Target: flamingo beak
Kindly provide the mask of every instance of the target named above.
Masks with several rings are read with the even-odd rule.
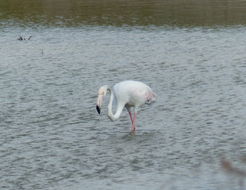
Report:
[[[99,115],[101,111],[101,110],[99,106],[97,105],[96,104],[96,109],[98,113]]]
[[[96,108],[96,109],[99,115],[101,112],[101,108],[103,100],[103,96],[101,95],[99,95],[97,99]]]

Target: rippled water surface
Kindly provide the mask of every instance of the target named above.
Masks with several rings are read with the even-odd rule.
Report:
[[[238,19],[232,20],[234,24],[226,22],[227,27],[221,18],[214,14],[216,26],[204,19],[190,23],[183,20],[181,26],[164,23],[160,25],[161,19],[157,23],[147,20],[147,24],[141,21],[145,14],[141,14],[138,1],[134,1],[137,8],[136,17],[137,25],[129,23],[124,19],[113,24],[109,24],[99,16],[94,18],[97,22],[85,20],[79,16],[69,15],[76,24],[63,21],[67,14],[60,19],[60,24],[53,20],[51,12],[40,8],[39,4],[30,4],[30,0],[18,5],[16,1],[12,0],[4,4],[5,8],[2,15],[0,34],[0,189],[8,190],[25,189],[29,190],[48,189],[61,190],[100,189],[179,190],[183,189],[206,190],[236,190],[245,188],[245,176],[223,169],[221,163],[222,158],[230,160],[234,167],[245,170],[246,164],[239,159],[246,155],[246,45],[246,26]],[[96,113],[95,106],[98,88],[105,84],[112,85],[124,79],[140,80],[152,87],[158,98],[155,104],[143,106],[139,111],[137,123],[137,131],[135,135],[130,134],[130,120],[125,109],[118,121],[112,122],[107,118],[107,99],[100,115]],[[88,9],[85,15],[91,18],[95,10]],[[234,14],[240,14],[244,1],[238,1],[241,5]],[[231,1],[214,1],[218,3],[226,2],[229,8],[233,8]],[[15,9],[15,6],[23,6],[27,9]],[[79,5],[82,1],[70,1]],[[50,22],[43,18],[42,14],[46,15]],[[22,10],[24,17],[17,16]],[[27,40],[16,40],[21,36]],[[27,20],[29,11],[32,16]],[[178,4],[184,1],[172,1]],[[154,10],[163,10],[159,6]],[[47,10],[58,10],[54,7]],[[123,15],[116,11],[112,13]],[[234,25],[237,21],[240,25]],[[164,2],[163,7],[167,6]]]

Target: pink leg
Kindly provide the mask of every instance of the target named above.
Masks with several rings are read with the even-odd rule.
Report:
[[[136,113],[134,113],[134,117],[132,123],[132,131],[135,132],[136,128],[136,124],[135,126],[136,120]]]
[[[134,118],[132,118],[132,115],[130,111],[128,111],[132,124],[131,131],[134,132],[135,132],[135,127],[136,129],[135,125],[136,115],[136,113],[134,113]]]
[[[128,111],[132,124],[133,124],[133,120],[132,115],[130,111]]]

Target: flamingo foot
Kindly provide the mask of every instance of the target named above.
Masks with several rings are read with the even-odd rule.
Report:
[[[131,135],[135,135],[135,133],[136,131],[132,129],[130,133]]]
[[[131,132],[135,132],[136,130],[136,129],[135,125],[132,125]]]

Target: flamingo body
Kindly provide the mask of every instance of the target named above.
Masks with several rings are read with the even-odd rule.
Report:
[[[136,126],[135,125],[137,111],[138,107],[144,104],[148,104],[154,101],[155,101],[156,96],[155,94],[150,87],[142,82],[138,81],[126,80],[128,81],[123,81],[118,83],[114,85],[112,89],[109,86],[105,85],[99,88],[98,93],[97,105],[96,107],[99,114],[100,114],[100,112],[104,96],[106,96],[107,92],[109,91],[111,95],[110,96],[110,100],[108,106],[108,117],[113,121],[119,118],[121,114],[124,107],[126,107],[127,110],[130,116],[130,117],[132,124],[132,131],[135,131]],[[112,113],[112,104],[115,98],[117,106],[115,114]],[[134,116],[132,116],[131,109],[132,108],[134,108]]]
[[[142,105],[151,100],[153,101],[154,97],[155,96],[150,87],[143,83],[138,81],[123,81],[119,83],[118,83],[113,86],[113,92],[117,100],[117,101],[124,102],[127,106],[134,107],[138,107]]]

